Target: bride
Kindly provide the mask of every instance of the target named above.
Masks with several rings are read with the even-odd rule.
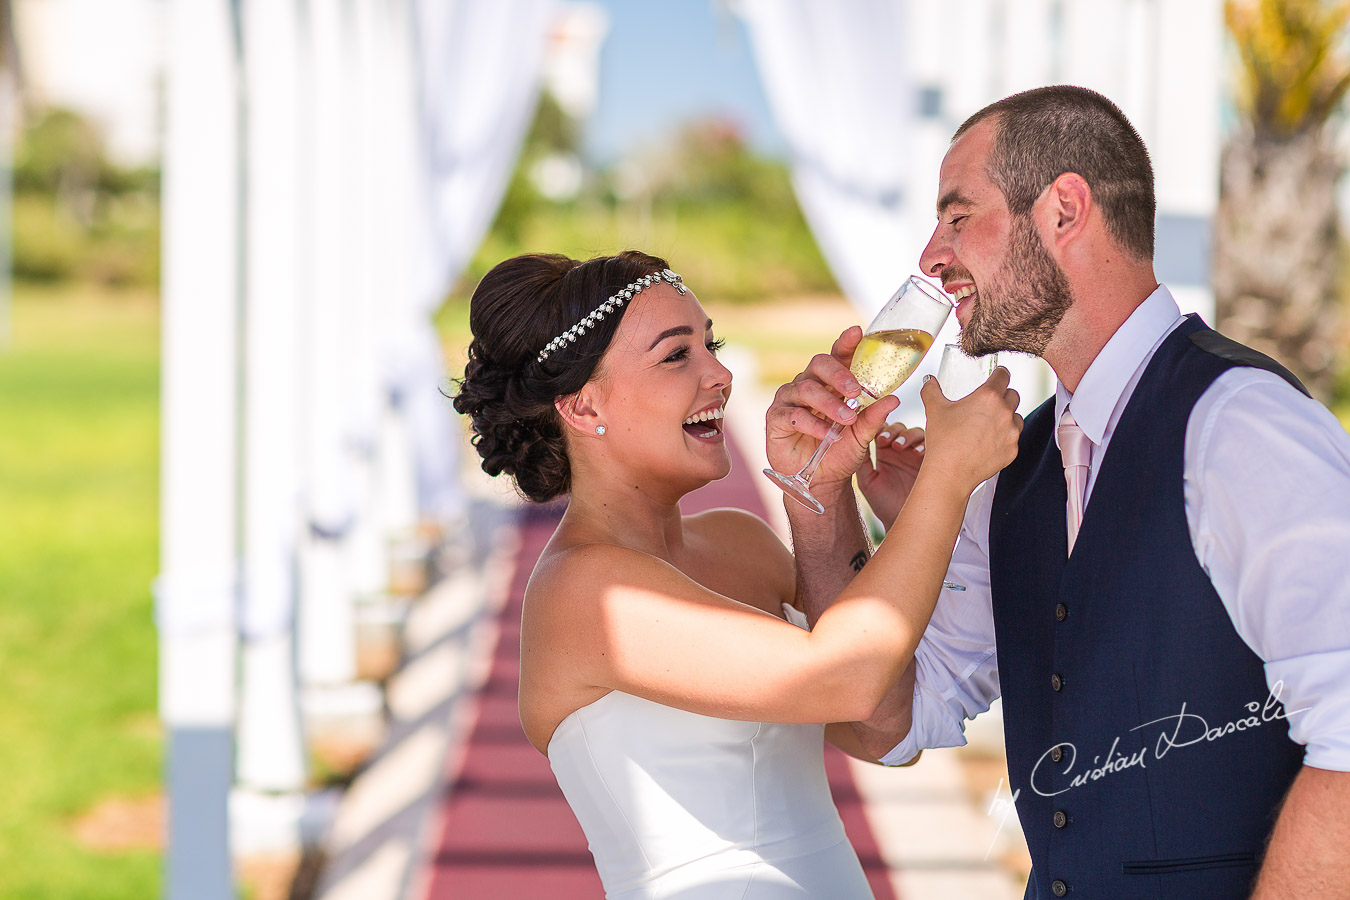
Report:
[[[527,738],[545,756],[583,828],[610,900],[832,898],[872,897],[828,792],[822,761],[823,725],[869,719],[911,657],[933,609],[970,492],[1014,458],[1020,423],[1004,369],[962,402],[948,402],[931,382],[922,391],[928,417],[924,463],[889,538],[809,632],[784,620],[798,590],[793,557],[761,519],[726,508],[682,517],[680,497],[727,474],[731,465],[722,427],[733,375],[718,360],[711,319],[663,259],[632,251],[582,262],[553,254],[506,259],[483,277],[471,300],[472,344],[454,407],[470,417],[483,467],[491,476],[506,472],[531,501],[569,495],[568,508],[528,582],[522,623],[520,715]],[[866,447],[899,401],[887,397],[860,412],[845,433]],[[848,726],[827,732],[849,752],[860,752]]]

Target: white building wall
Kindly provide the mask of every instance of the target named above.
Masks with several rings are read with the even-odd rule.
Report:
[[[1221,0],[930,0],[912,4],[912,68],[921,99],[915,139],[916,170],[912,183],[913,219],[931,231],[937,172],[951,134],[966,117],[988,103],[1018,91],[1045,84],[1076,83],[1097,90],[1114,100],[1137,127],[1150,151],[1154,165],[1158,200],[1158,253],[1155,260],[1160,279],[1175,289],[1184,307],[1212,316],[1213,300],[1208,285],[1210,220],[1217,205],[1223,32]]]
[[[1158,201],[1156,272],[1175,294],[1184,311],[1197,311],[1213,322],[1213,296],[1208,284],[1211,221],[1218,197],[1223,26],[1221,0],[912,0],[908,8],[912,38],[905,47],[918,99],[910,149],[913,161],[906,201],[914,242],[912,264],[932,230],[939,168],[953,132],[965,118],[987,104],[1016,92],[1045,84],[1072,83],[1096,89],[1117,103],[1139,131],[1153,158]],[[1042,363],[1017,359],[1013,364],[1015,381],[1028,401],[1047,394],[1054,384]],[[955,326],[949,326],[939,340],[955,340]]]

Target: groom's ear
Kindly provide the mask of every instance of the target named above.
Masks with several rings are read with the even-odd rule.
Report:
[[[1043,233],[1046,243],[1062,249],[1083,235],[1087,227],[1091,214],[1095,209],[1095,200],[1090,187],[1083,177],[1073,172],[1066,172],[1057,177],[1046,189],[1040,225],[1045,229]]]

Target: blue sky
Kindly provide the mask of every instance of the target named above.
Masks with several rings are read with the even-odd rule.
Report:
[[[596,108],[586,127],[586,151],[596,162],[609,163],[637,144],[649,144],[685,120],[715,115],[738,123],[751,145],[768,154],[783,155],[784,144],[773,123],[759,80],[743,23],[716,0],[596,0],[609,16],[610,29],[601,52],[599,97]]]

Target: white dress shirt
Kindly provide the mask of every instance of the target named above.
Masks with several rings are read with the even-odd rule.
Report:
[[[1240,636],[1264,662],[1266,681],[1290,710],[1290,738],[1306,746],[1305,765],[1350,772],[1350,435],[1327,409],[1266,370],[1238,366],[1222,374],[1196,402],[1188,422],[1184,450],[1184,505],[1193,548]],[[947,578],[968,588],[965,592],[945,590],[917,651],[912,730],[882,761],[894,765],[910,760],[922,749],[965,745],[964,721],[986,711],[1000,693],[990,586],[988,539],[996,476],[972,494]],[[1122,325],[1091,364],[1073,395],[1058,384],[1055,401],[1055,422],[1068,405],[1093,446],[1087,489],[1088,501],[1118,422],[1155,350],[1184,319],[1170,293],[1161,285]]]

